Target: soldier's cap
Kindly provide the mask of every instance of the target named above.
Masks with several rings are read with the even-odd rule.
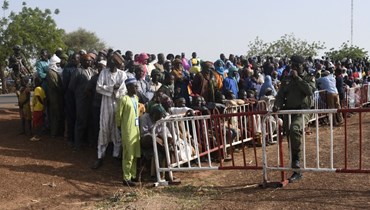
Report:
[[[308,72],[311,76],[315,75],[316,71],[314,68],[310,68],[309,67]]]
[[[303,64],[305,60],[303,56],[298,55],[295,55],[291,56],[291,61],[292,63]]]
[[[13,48],[13,50],[20,50],[21,49],[20,45],[15,45]]]

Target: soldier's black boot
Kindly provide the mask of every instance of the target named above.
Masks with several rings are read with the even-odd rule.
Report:
[[[289,183],[293,183],[301,179],[302,177],[302,173],[300,172],[293,172],[292,176],[288,179],[289,181]]]

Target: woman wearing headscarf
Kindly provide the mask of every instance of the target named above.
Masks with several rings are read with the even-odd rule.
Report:
[[[198,94],[204,98],[206,102],[214,102],[215,100],[215,93],[217,88],[216,87],[215,80],[213,72],[215,70],[214,66],[212,62],[206,61],[208,62],[203,63],[201,72],[199,73],[194,77],[192,89],[194,94]]]
[[[214,65],[215,69],[213,70],[212,71],[214,75],[216,84],[217,91],[218,90],[222,91],[221,90],[223,86],[223,81],[225,77],[227,77],[225,70],[225,66],[224,62],[220,59],[214,63]]]
[[[223,95],[225,95],[225,96],[231,91],[237,98],[238,94],[238,85],[236,79],[237,69],[235,66],[231,66],[233,67],[230,67],[228,73],[228,77],[223,80],[223,84],[222,91]]]
[[[174,77],[174,99],[177,99],[182,97],[185,98],[187,106],[191,105],[190,104],[190,100],[189,96],[188,87],[190,77],[189,75],[184,69],[182,65],[182,63],[180,59],[175,59],[173,62],[173,70],[171,73]]]
[[[152,72],[148,72],[147,61],[148,63],[149,56],[145,53],[141,53],[137,58],[137,63],[138,63],[143,66],[143,72],[144,70],[143,78],[146,78],[147,75],[151,73]]]
[[[258,99],[259,99],[265,95],[266,91],[267,88],[271,88],[272,90],[272,95],[275,96],[276,96],[276,91],[272,83],[272,80],[270,75],[266,75],[264,81],[263,85],[262,85],[260,90],[259,92]]]

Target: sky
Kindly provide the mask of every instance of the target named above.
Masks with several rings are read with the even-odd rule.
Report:
[[[58,27],[64,29],[67,33],[82,28],[94,33],[110,47],[114,49],[119,49],[123,52],[130,50],[136,53],[168,53],[179,54],[183,51],[189,58],[194,50],[201,59],[214,61],[219,58],[220,53],[242,55],[248,51],[248,43],[255,40],[257,36],[265,42],[271,42],[277,40],[285,34],[293,33],[295,37],[310,42],[317,41],[324,42],[327,50],[331,48],[338,49],[342,43],[351,40],[351,0],[220,0],[129,0],[88,0],[9,0],[9,11],[19,12],[22,7],[22,2],[25,1],[29,7],[38,7],[42,9],[60,10],[59,15],[52,15]],[[370,52],[370,25],[369,0],[353,0],[353,44]]]

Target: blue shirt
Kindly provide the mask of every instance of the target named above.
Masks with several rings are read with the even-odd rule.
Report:
[[[41,79],[45,79],[46,76],[48,71],[49,65],[49,61],[46,61],[40,60],[36,62],[36,70],[38,75]]]
[[[320,90],[325,90],[329,93],[334,93],[338,94],[338,91],[336,87],[336,80],[332,74],[328,74],[330,75],[322,77],[318,79],[317,80],[317,85]]]
[[[277,68],[278,76],[279,79],[281,77],[284,70],[285,70],[286,66],[285,65],[279,68]]]
[[[232,78],[228,77],[223,80],[223,86],[222,91],[224,95],[226,95],[227,91],[231,90],[236,97],[238,96],[238,86],[236,80]]]

